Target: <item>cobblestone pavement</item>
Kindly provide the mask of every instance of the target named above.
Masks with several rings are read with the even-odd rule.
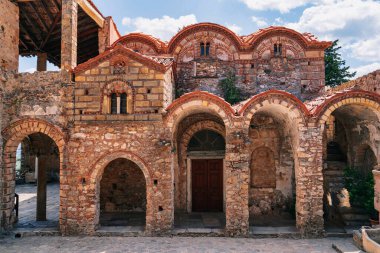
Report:
[[[37,186],[33,184],[16,185],[16,193],[19,194],[19,218],[17,226],[20,227],[55,227],[58,225],[59,213],[59,183],[52,183],[47,185],[47,222],[36,222]]]
[[[154,238],[144,237],[38,237],[12,238],[11,237],[0,239],[0,252],[4,253],[11,252],[26,252],[30,253],[37,252],[41,253],[46,252],[68,252],[72,253],[81,252],[107,253],[116,252],[137,252],[141,253],[156,252],[175,253],[173,252],[186,253],[217,253],[228,252],[245,253],[243,252],[258,253],[272,252],[281,253],[318,253],[337,252],[332,249],[332,244],[348,245],[353,243],[351,238],[333,238],[302,240],[290,239],[256,239],[238,238],[184,237],[163,238],[159,237]]]

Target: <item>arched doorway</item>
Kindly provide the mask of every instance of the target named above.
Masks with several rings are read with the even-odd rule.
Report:
[[[146,186],[146,180],[143,172],[137,164],[132,161],[125,158],[117,158],[109,163],[105,168],[102,176],[100,180],[100,226],[134,226],[143,227],[146,223],[146,209],[147,205]]]
[[[189,204],[192,212],[223,212],[223,159],[225,151],[225,140],[221,135],[211,130],[201,130],[193,135],[188,145],[187,152],[188,157],[191,161],[191,182],[189,182],[191,197]]]
[[[374,191],[372,170],[377,163],[377,157],[370,146],[375,146],[373,137],[379,133],[380,125],[378,113],[369,106],[358,104],[343,104],[342,106],[335,108],[324,123],[324,132],[323,136],[324,150],[324,166],[323,170],[324,184],[324,216],[325,230],[328,232],[337,232],[346,233],[348,228],[350,230],[369,224],[370,216],[379,217],[373,206]]]
[[[273,107],[272,110],[264,109],[255,113],[252,118],[250,123],[249,134],[251,155],[250,166],[249,203],[249,223],[251,227],[295,227],[295,205],[296,201],[295,196],[295,164],[293,152],[293,136],[291,130],[295,126],[291,126],[291,122],[287,117],[279,108]]]
[[[192,114],[182,119],[178,126],[176,135],[177,145],[177,153],[175,158],[178,163],[178,167],[174,170],[175,176],[175,227],[186,228],[223,228],[225,225],[225,188],[224,177],[225,139],[225,128],[224,123],[219,116],[208,112],[201,112]]]
[[[17,222],[16,226],[20,228],[25,228],[58,227],[59,219],[59,209],[60,201],[59,197],[60,167],[60,153],[55,141],[45,134],[41,133],[33,133],[24,138],[18,146],[15,155],[16,159],[15,166],[15,172],[16,184],[15,188],[16,204],[15,211],[16,209]]]

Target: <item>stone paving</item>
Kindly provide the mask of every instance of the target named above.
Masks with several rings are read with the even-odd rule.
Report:
[[[36,219],[37,190],[37,186],[33,184],[16,185],[16,189],[15,191],[19,196],[19,219],[16,227],[26,228],[41,227],[57,227],[59,218],[59,183],[52,183],[47,185],[47,222],[37,222]]]
[[[136,252],[195,253],[199,252],[206,253],[216,253],[229,252],[244,253],[244,252],[257,253],[273,252],[280,253],[320,253],[337,252],[332,248],[332,244],[344,245],[351,250],[349,252],[357,252],[354,247],[350,238],[331,238],[307,240],[285,239],[257,239],[235,238],[189,237],[158,238],[142,237],[36,237],[14,238],[8,238],[0,239],[0,252],[4,253],[13,252],[37,252],[41,253],[46,252],[98,252],[110,253],[115,252]]]

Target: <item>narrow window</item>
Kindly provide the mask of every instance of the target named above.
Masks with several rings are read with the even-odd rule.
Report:
[[[122,93],[120,97],[120,113],[122,114],[126,114],[127,112],[127,95],[126,93]]]
[[[203,56],[205,55],[205,45],[202,41],[202,43],[200,43],[200,55]]]
[[[117,98],[116,93],[112,93],[111,96],[111,114],[117,114]]]
[[[282,54],[282,45],[280,42],[278,49],[278,55],[281,56]]]
[[[210,50],[210,43],[206,43],[206,48],[205,52],[206,50],[205,55],[208,56],[209,56]]]
[[[277,44],[274,44],[274,55],[277,56],[278,50]]]

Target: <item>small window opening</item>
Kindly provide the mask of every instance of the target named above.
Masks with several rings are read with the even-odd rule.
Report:
[[[88,89],[85,89],[85,95],[89,95],[89,93]]]
[[[255,65],[253,64],[251,64],[251,69],[254,69]]]
[[[83,114],[83,110],[79,110],[79,114],[82,115]]]
[[[120,113],[122,114],[126,114],[127,112],[127,95],[126,93],[122,93],[120,97]]]
[[[147,89],[147,93],[150,94],[151,93],[151,89]]]
[[[160,212],[164,210],[162,206],[159,206],[158,210],[160,211]]]
[[[116,93],[112,93],[111,96],[111,114],[117,114],[117,97]]]
[[[274,56],[281,56],[282,54],[282,45],[281,43],[279,44],[274,44]]]
[[[156,180],[158,179],[154,180],[154,185],[157,186],[158,184],[158,180]]]
[[[206,53],[205,51],[207,57],[208,55],[209,57],[210,49],[210,43],[206,43],[206,51],[205,49]]]
[[[201,42],[203,43],[200,43],[200,54],[201,56],[205,56],[205,43]]]

